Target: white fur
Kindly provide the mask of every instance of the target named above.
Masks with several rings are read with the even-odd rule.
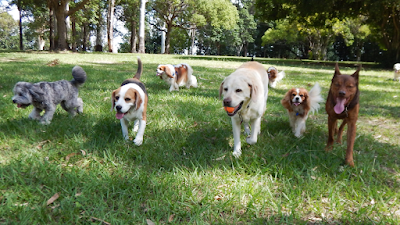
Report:
[[[249,135],[246,139],[247,144],[254,144],[257,142],[258,134],[260,133],[261,119],[265,112],[266,108],[266,103],[268,96],[268,76],[265,69],[260,63],[250,62],[244,64],[229,76],[225,78],[220,87],[220,91],[223,95],[224,101],[231,99],[231,106],[236,106],[243,102],[243,104],[241,108],[235,115],[231,116],[232,127],[234,140],[234,149],[233,154],[236,158],[241,156],[241,143],[240,138],[241,122],[243,122],[245,133]],[[256,90],[252,89],[249,85],[256,88]],[[251,131],[249,128],[249,123],[251,126]],[[242,90],[239,92],[236,90]]]
[[[198,86],[197,79],[193,74],[193,70],[190,65],[189,65],[185,63],[181,63],[183,64],[174,65],[176,66],[169,64],[164,65],[170,68],[169,69],[175,73],[175,67],[179,68],[183,65],[187,67],[187,74],[188,78],[186,83],[183,79],[180,83],[177,83],[176,77],[172,78],[168,77],[164,71],[158,68],[157,69],[157,74],[161,76],[162,76],[163,80],[165,80],[170,86],[169,92],[175,91],[179,91],[179,87],[184,86],[189,89],[191,87],[197,88]]]
[[[283,71],[277,73],[277,77],[272,81],[273,80],[269,80],[269,85],[271,88],[275,88],[278,82],[279,83],[285,76],[285,72]],[[271,70],[276,70],[276,71],[278,70],[274,67],[269,67],[267,71],[267,73],[270,73]]]
[[[400,63],[396,63],[395,65],[394,63],[394,80],[393,78],[394,82],[396,80],[400,81]]]
[[[303,105],[301,104],[297,106],[291,105],[293,110],[291,112],[288,110],[289,119],[290,125],[294,134],[298,138],[302,136],[306,129],[306,121],[310,113],[314,113],[318,111],[320,107],[320,102],[323,102],[323,97],[319,94],[321,93],[321,89],[318,83],[316,83],[312,89],[308,92],[308,97],[310,101],[310,108],[309,112],[302,117],[297,115],[298,114],[304,114],[305,112],[303,108]],[[296,97],[299,97],[299,103],[302,103],[302,101],[298,93],[297,95],[292,98],[292,103]],[[295,90],[299,93],[299,87]]]
[[[125,140],[129,140],[128,129],[129,122],[134,121],[134,125],[133,132],[138,132],[133,142],[138,146],[142,145],[144,133],[146,125],[146,121],[142,118],[144,107],[144,101],[146,96],[144,92],[138,85],[133,83],[129,83],[121,87],[120,93],[120,98],[115,103],[114,110],[117,111],[115,106],[122,106],[121,112],[126,113],[120,121],[121,123],[122,133]],[[142,99],[142,103],[137,110],[135,104],[125,102],[125,95],[129,88],[132,88],[138,91],[140,96]]]

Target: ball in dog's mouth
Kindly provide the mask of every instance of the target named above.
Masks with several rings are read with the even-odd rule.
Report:
[[[241,108],[243,104],[243,100],[240,104],[235,107],[230,107],[224,106],[225,111],[226,111],[228,116],[234,116]]]

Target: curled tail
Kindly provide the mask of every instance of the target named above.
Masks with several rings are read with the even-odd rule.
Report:
[[[85,83],[87,76],[86,77],[86,73],[80,66],[76,66],[72,69],[72,73],[73,79],[71,81],[72,84],[77,87]]]
[[[320,105],[319,103],[324,101],[324,100],[320,94],[321,93],[321,89],[318,83],[316,83],[313,88],[309,91],[310,108],[310,112],[313,113],[318,111],[320,107]]]
[[[132,78],[135,78],[139,80],[140,80],[141,74],[142,76],[143,69],[143,65],[141,61],[140,57],[137,57],[138,63],[138,68],[136,73],[134,77]]]

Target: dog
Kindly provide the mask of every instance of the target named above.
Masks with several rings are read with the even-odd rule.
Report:
[[[312,89],[308,92],[305,88],[293,88],[288,91],[285,95],[285,97],[281,100],[281,104],[286,108],[288,113],[290,125],[294,134],[298,138],[302,136],[305,131],[306,127],[306,121],[308,117],[309,113],[317,112],[320,107],[319,103],[323,101],[323,99],[320,94],[322,90],[317,82]]]
[[[394,63],[394,79],[392,80],[396,81],[396,80],[400,81],[400,63],[396,63],[395,65]]]
[[[50,124],[58,104],[60,104],[64,110],[68,112],[72,116],[83,112],[83,103],[82,99],[78,97],[80,86],[86,82],[86,72],[79,66],[75,66],[72,70],[73,79],[71,81],[63,80],[52,82],[39,82],[37,83],[21,82],[16,83],[13,89],[14,96],[12,98],[13,103],[17,105],[18,108],[25,108],[33,104],[34,109],[29,115],[29,119],[39,120],[40,123],[46,125]],[[40,114],[44,111],[43,115]]]
[[[268,75],[263,65],[255,61],[251,61],[243,64],[235,71],[224,79],[220,86],[219,94],[220,98],[223,96],[223,105],[228,116],[231,117],[232,126],[234,141],[234,146],[233,155],[236,157],[240,157],[241,153],[241,143],[240,138],[241,124],[244,124],[245,133],[249,135],[245,141],[249,144],[255,144],[257,141],[257,137],[260,132],[261,119],[265,112],[268,95]],[[249,128],[249,123],[251,126],[251,132]]]
[[[336,62],[334,76],[333,76],[326,103],[326,111],[328,115],[328,130],[329,132],[327,144],[325,150],[331,151],[334,140],[334,135],[337,134],[337,142],[341,144],[343,131],[346,124],[348,125],[347,134],[347,146],[345,162],[348,166],[354,167],[353,154],[353,150],[356,134],[356,122],[358,118],[359,110],[359,99],[360,93],[359,88],[359,73],[361,66],[351,75],[343,75],[340,73],[338,64]],[[338,130],[337,127],[337,119],[342,119],[343,121]]]
[[[267,69],[267,70],[269,81],[269,86],[273,88],[275,88],[278,82],[279,82],[285,77],[285,73],[284,71],[278,72],[278,70],[274,67],[272,66]]]
[[[175,65],[168,64],[162,65],[158,65],[156,75],[167,82],[170,86],[169,92],[170,91],[179,91],[179,87],[184,86],[189,89],[191,87],[197,88],[198,86],[197,79],[193,74],[193,69],[187,64],[183,63],[173,66]]]
[[[143,66],[140,58],[138,56],[138,68],[136,73],[134,77],[123,81],[120,87],[112,92],[112,110],[116,110],[116,118],[120,120],[123,137],[125,140],[129,140],[128,128],[129,122],[134,121],[134,126],[133,131],[138,133],[133,141],[135,145],[140,146],[143,142],[143,138],[146,126],[147,116],[146,116],[148,100],[148,96],[145,85],[140,81],[140,79],[143,70]]]

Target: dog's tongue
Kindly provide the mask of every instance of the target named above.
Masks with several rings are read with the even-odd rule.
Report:
[[[300,103],[296,103],[298,102],[294,103],[292,103],[296,106],[300,105]]]
[[[124,113],[116,113],[116,118],[118,119],[122,119],[124,117]]]
[[[341,114],[344,110],[345,106],[344,105],[346,101],[346,100],[344,97],[343,99],[337,98],[336,102],[337,102],[335,106],[334,105],[334,110],[336,114]]]
[[[17,107],[20,108],[23,106],[21,104],[17,104]]]

